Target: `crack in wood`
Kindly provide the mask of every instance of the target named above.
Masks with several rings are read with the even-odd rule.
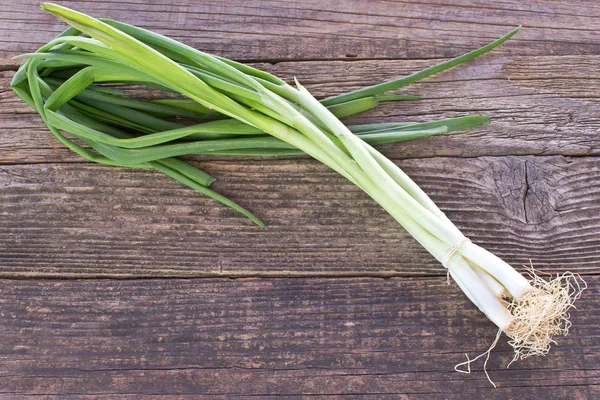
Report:
[[[524,186],[522,200],[523,206],[523,210],[526,224],[529,222],[527,206],[527,198],[530,188],[529,180],[528,175],[528,161],[524,159],[523,166]]]

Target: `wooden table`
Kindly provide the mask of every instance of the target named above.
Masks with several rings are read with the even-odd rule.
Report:
[[[595,1],[492,1],[440,0],[436,2],[356,1],[96,1],[60,2],[93,15],[114,18],[158,31],[206,51],[257,65],[288,80],[295,76],[317,96],[330,95],[400,76],[483,45],[522,23],[523,31],[500,48],[475,61],[410,87],[406,92],[422,95],[423,100],[385,105],[348,122],[409,121],[488,113],[494,122],[477,130],[382,148],[386,154],[401,165],[467,235],[517,267],[532,262],[538,269],[552,273],[568,270],[582,274],[590,286],[573,314],[572,333],[559,341],[546,358],[529,359],[504,369],[513,354],[504,341],[494,350],[487,369],[500,388],[492,390],[479,365],[471,376],[453,372],[454,365],[487,349],[497,331],[453,283],[447,285],[445,271],[374,202],[335,173],[309,158],[258,159],[192,158],[194,163],[219,178],[213,187],[250,209],[269,225],[262,230],[234,212],[154,172],[106,167],[87,163],[61,146],[45,128],[39,117],[13,95],[8,84],[19,64],[10,57],[37,49],[66,26],[38,9],[38,1],[2,1],[0,5],[0,360],[0,397],[10,399],[36,395],[46,398],[202,398],[305,398],[582,399],[600,398],[600,176],[600,5]]]

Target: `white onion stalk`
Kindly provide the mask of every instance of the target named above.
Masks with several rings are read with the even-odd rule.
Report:
[[[534,355],[545,355],[554,342],[553,337],[557,335],[567,335],[570,325],[569,312],[585,287],[585,283],[579,275],[567,272],[549,281],[542,279],[531,269],[531,275],[529,280],[503,260],[466,238],[414,181],[396,165],[368,144],[356,137],[302,86],[296,82],[300,93],[299,101],[302,106],[311,110],[328,129],[338,138],[367,179],[356,179],[356,183],[385,209],[420,243],[443,265],[464,293],[498,328],[508,336],[515,353],[512,361]]]

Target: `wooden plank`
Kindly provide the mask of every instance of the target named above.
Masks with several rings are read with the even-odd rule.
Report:
[[[407,158],[441,156],[523,155],[536,154],[590,155],[600,153],[600,138],[597,133],[600,128],[600,77],[597,66],[600,61],[600,56],[548,57],[498,57],[491,55],[410,87],[406,92],[422,95],[423,100],[382,104],[376,109],[347,120],[348,124],[391,121],[422,121],[473,114],[486,114],[492,117],[493,123],[475,130],[419,141],[384,147],[386,154],[393,158]],[[9,84],[13,71],[0,72],[0,163],[65,162],[82,161],[79,157],[69,152],[54,139],[37,116],[9,90]],[[432,60],[413,60],[400,63],[393,61],[323,62],[288,62],[256,65],[290,81],[295,75],[317,96],[322,97],[374,84],[413,72],[432,64]]]
[[[194,163],[221,178],[214,187],[244,205],[268,222],[263,231],[229,210],[157,174],[88,164],[58,145],[35,115],[11,93],[7,85],[18,63],[9,57],[38,48],[66,25],[39,11],[37,2],[26,0],[18,5],[0,4],[0,165],[0,222],[0,276],[20,279],[0,281],[0,398],[42,397],[47,398],[262,398],[301,397],[358,399],[569,398],[600,398],[598,297],[600,293],[598,212],[600,187],[598,149],[599,110],[600,6],[592,0],[572,4],[562,1],[379,1],[202,1],[87,1],[63,3],[99,16],[108,16],[159,31],[206,51],[249,62],[289,80],[296,75],[316,96],[330,95],[408,73],[489,42],[518,24],[526,26],[518,37],[485,58],[415,86],[410,91],[424,96],[421,102],[392,104],[348,122],[422,120],[478,113],[491,114],[495,124],[470,132],[384,148],[387,154],[399,162],[469,236],[516,266],[530,262],[549,272],[572,270],[586,275],[590,288],[574,312],[572,336],[560,339],[548,357],[527,360],[504,370],[512,352],[504,341],[495,351],[488,369],[501,388],[493,391],[480,369],[469,377],[452,372],[453,365],[487,348],[496,331],[455,286],[446,284],[444,270],[370,199],[324,167],[307,159],[243,160],[193,157]],[[218,279],[89,280],[32,281],[21,278],[96,278],[222,277]],[[278,279],[225,279],[251,276],[283,276]]]
[[[0,170],[0,262],[2,275],[6,277],[110,277],[363,275],[445,275],[443,268],[373,201],[337,174],[311,160],[279,160],[268,162],[209,162],[196,164],[218,178],[214,188],[247,207],[267,223],[267,229],[260,229],[233,211],[153,171],[113,168],[90,164],[43,164],[2,166]],[[600,159],[593,157],[528,157],[441,158],[405,160],[399,163],[467,235],[517,267],[532,262],[539,268],[549,271],[571,270],[586,274],[599,272],[600,236],[598,229],[600,182],[598,178]]]
[[[493,391],[478,362],[472,375],[456,374],[454,365],[488,348],[495,335],[495,327],[470,303],[454,284],[448,286],[443,278],[413,279],[338,279],[166,280],[0,281],[0,373],[2,377],[0,396],[15,399],[27,395],[44,395],[50,398],[73,396],[88,398],[146,398],[151,395],[193,398],[269,398],[305,395],[320,398],[431,398],[435,399],[486,398],[592,399],[600,396],[600,339],[597,333],[600,328],[597,299],[600,292],[600,278],[588,277],[589,288],[572,314],[573,326],[569,336],[560,338],[547,357],[531,358],[505,368],[512,351],[503,338],[492,354],[487,370],[500,388]]]
[[[598,54],[599,50],[600,7],[595,0],[579,0],[576,7],[564,1],[494,1],[442,0],[434,2],[410,1],[346,1],[325,2],[317,0],[248,2],[239,0],[190,2],[176,0],[155,2],[123,0],[109,1],[87,0],[64,4],[99,17],[108,17],[154,30],[173,37],[205,51],[236,59],[249,60],[380,58],[396,59],[450,57],[479,46],[498,37],[518,25],[526,27],[519,37],[498,51],[504,54],[568,55]],[[10,56],[35,50],[65,28],[64,23],[41,11],[37,0],[20,1],[18,9],[9,2],[0,3],[0,65],[15,65]]]

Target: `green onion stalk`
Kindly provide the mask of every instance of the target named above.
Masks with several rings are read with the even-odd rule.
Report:
[[[137,168],[153,168],[200,192],[237,210],[260,226],[265,226],[258,218],[237,204],[208,188],[215,179],[208,174],[174,157],[191,154],[226,156],[290,156],[304,154],[301,150],[252,126],[212,110],[189,98],[166,98],[142,100],[125,97],[122,90],[97,85],[96,82],[134,83],[164,90],[163,94],[172,94],[173,90],[152,81],[134,69],[128,70],[121,65],[99,58],[94,52],[82,51],[80,46],[93,46],[99,44],[80,36],[81,31],[70,27],[50,43],[33,54],[25,54],[14,58],[28,58],[13,78],[11,85],[16,94],[40,114],[52,133],[65,145],[86,159],[103,164]],[[397,122],[368,124],[349,126],[350,130],[367,142],[376,145],[417,139],[472,128],[489,122],[489,117],[481,114],[428,122]],[[341,119],[374,108],[382,102],[419,99],[418,95],[382,94],[362,96],[330,105],[328,109]],[[213,77],[207,81],[212,84],[245,94],[247,98],[256,97],[248,89],[232,81]],[[59,129],[72,135],[96,151],[90,151],[64,136]],[[183,68],[203,77],[207,74],[196,67],[180,63]],[[48,107],[47,98],[59,99],[54,111]]]
[[[260,220],[244,208],[209,188],[216,178],[174,157],[192,154],[224,156],[290,156],[303,154],[303,151],[254,127],[212,110],[189,98],[166,98],[143,100],[124,97],[122,90],[94,84],[87,86],[91,82],[109,82],[132,83],[162,90],[162,94],[172,94],[173,90],[151,80],[134,68],[128,69],[107,59],[100,59],[97,52],[81,50],[86,46],[94,46],[100,43],[80,36],[82,32],[72,27],[59,35],[56,39],[33,54],[26,54],[16,57],[32,59],[21,66],[11,84],[14,91],[33,108],[38,111],[53,134],[65,145],[86,159],[103,164],[137,168],[153,168],[202,193],[238,211],[259,225],[265,226]],[[411,140],[472,128],[489,122],[489,117],[481,114],[428,122],[398,122],[357,125],[347,127],[368,143],[375,145]],[[327,107],[338,118],[351,116],[374,108],[382,102],[419,99],[418,95],[384,94],[356,96],[349,100],[336,102]],[[215,86],[250,98],[257,97],[246,87],[194,65],[192,61],[167,49],[182,44],[165,42],[165,38],[159,37],[163,55],[168,52],[184,68]],[[59,113],[39,106],[52,96],[56,99],[62,96]],[[145,31],[113,21],[104,20],[108,23],[128,28],[142,40],[148,37]],[[82,141],[96,151],[90,151],[60,133],[59,129]],[[104,77],[96,71],[103,69]],[[59,88],[59,94],[53,94]]]
[[[566,334],[570,326],[569,311],[583,288],[574,274],[566,273],[546,282],[533,273],[527,278],[501,259],[465,237],[417,184],[395,164],[373,147],[377,144],[444,133],[487,123],[487,117],[477,116],[425,123],[395,123],[346,126],[339,119],[374,107],[381,101],[414,99],[387,93],[476,57],[496,47],[516,34],[519,28],[482,48],[402,78],[318,101],[297,80],[293,86],[270,74],[240,63],[205,53],[153,32],[111,20],[100,20],[58,5],[43,2],[42,9],[66,21],[72,27],[34,53],[21,56],[28,59],[15,76],[12,85],[16,92],[39,113],[54,135],[64,144],[84,157],[103,164],[156,169],[235,208],[259,223],[258,219],[239,206],[208,189],[211,177],[173,157],[186,154],[253,155],[280,155],[307,154],[339,173],[364,191],[379,204],[443,265],[468,298],[507,336],[515,352],[514,359],[546,354],[557,335]],[[97,85],[107,82],[140,84],[179,96],[156,100],[130,100],[113,89]],[[176,118],[190,118],[197,123],[185,126]],[[66,133],[88,145],[84,147],[67,138]]]

